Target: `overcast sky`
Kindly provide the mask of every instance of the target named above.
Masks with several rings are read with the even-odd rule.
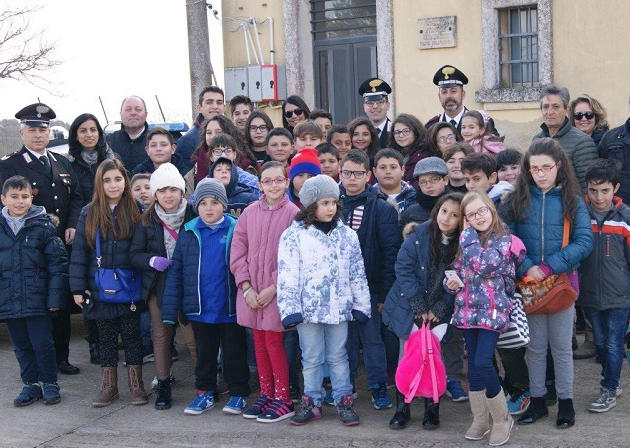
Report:
[[[54,109],[59,119],[70,122],[78,115],[84,112],[94,113],[104,125],[106,121],[98,99],[100,94],[110,123],[118,120],[121,100],[132,93],[145,99],[149,113],[149,121],[162,121],[155,97],[157,95],[167,120],[191,121],[190,83],[185,5],[187,0],[112,0],[102,1],[86,0],[0,0],[3,10],[24,5],[41,5],[42,9],[32,16],[31,25],[33,31],[43,30],[47,41],[56,42],[56,58],[65,62],[48,75],[59,97],[26,82],[0,79],[0,119],[12,118],[19,109],[40,99]],[[223,58],[221,24],[213,17],[209,15],[210,48],[213,65],[221,86],[223,78]],[[220,0],[211,1],[214,9],[220,9]],[[5,57],[5,53],[0,51],[0,57]]]

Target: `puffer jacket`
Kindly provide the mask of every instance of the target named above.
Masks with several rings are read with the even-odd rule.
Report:
[[[278,253],[278,270],[277,301],[284,328],[303,323],[337,324],[355,319],[361,322],[366,322],[371,314],[371,300],[357,234],[339,220],[328,236],[313,225],[305,227],[303,222],[294,222],[281,236]]]
[[[616,194],[622,199],[625,204],[630,204],[630,117],[624,124],[605,133],[600,142],[598,148],[600,157],[614,159],[618,161],[620,165],[620,176],[619,174],[620,187]]]
[[[56,234],[57,230],[46,213],[45,208],[40,206],[31,206],[24,219],[24,225],[15,235],[4,217],[0,215],[0,319],[14,319],[38,316],[50,315],[49,308],[65,308],[68,296],[68,257],[64,244]]]
[[[593,250],[589,256],[582,262],[580,269],[580,294],[578,298],[578,305],[603,310],[630,307],[630,208],[622,202],[620,198],[616,197],[613,200],[614,208],[609,211],[601,222],[597,221],[591,204],[586,203],[591,217],[591,227],[594,239]]]
[[[147,159],[133,168],[129,174],[129,178],[133,178],[134,175],[142,173],[152,174],[156,169],[154,164],[151,159]],[[175,152],[171,157],[169,163],[173,164],[178,171],[183,176],[189,171],[188,164],[186,164],[183,158],[179,153]]]
[[[73,294],[83,294],[86,289],[91,292],[92,308],[83,306],[83,315],[89,320],[113,319],[131,313],[140,313],[147,310],[145,301],[135,302],[135,311],[128,304],[119,304],[107,303],[100,300],[98,287],[95,280],[95,275],[98,268],[95,249],[89,246],[85,232],[85,220],[91,204],[87,204],[81,212],[72,247],[69,270],[70,288]],[[132,269],[129,256],[132,239],[114,240],[113,232],[109,230],[106,235],[101,232],[101,267],[108,268]],[[114,226],[118,218],[117,208],[113,209]]]
[[[466,329],[477,328],[501,332],[505,331],[509,327],[511,307],[511,299],[516,289],[515,279],[516,267],[522,260],[525,255],[525,248],[522,242],[518,238],[508,234],[499,235],[494,233],[490,236],[486,244],[482,245],[476,228],[470,227],[463,230],[460,236],[460,246],[461,254],[454,264],[454,268],[464,284],[456,296],[452,322],[456,327]]]
[[[411,302],[420,301],[422,314],[431,310],[441,322],[448,322],[453,308],[454,294],[445,290],[440,299],[433,303],[428,302],[429,285],[433,263],[431,255],[431,243],[429,231],[429,223],[425,222],[417,227],[414,232],[405,239],[398,254],[396,265],[396,280],[385,301],[382,313],[382,321],[392,332],[402,339],[408,339],[414,322],[414,313]]]
[[[372,187],[380,196],[396,208],[399,214],[403,213],[406,208],[416,203],[416,191],[411,185],[404,181],[401,181],[401,192],[396,196],[395,200],[390,199],[389,197],[382,192],[378,183]]]
[[[130,249],[130,261],[133,268],[142,272],[142,296],[144,300],[148,302],[149,298],[154,295],[157,299],[157,304],[161,309],[162,298],[165,288],[168,271],[160,272],[151,267],[149,263],[150,259],[155,256],[163,257],[167,257],[164,238],[164,228],[160,219],[154,209],[149,217],[149,225],[145,226],[142,221],[138,223]],[[193,219],[196,215],[191,205],[187,205],[184,220],[185,223]]]
[[[231,257],[230,268],[235,277],[236,284],[240,285],[244,282],[249,282],[255,291],[259,292],[268,287],[277,284],[277,276],[278,248],[281,235],[292,223],[299,209],[289,201],[286,193],[277,205],[271,207],[267,204],[264,196],[246,208],[239,218],[234,232],[231,249]],[[284,331],[281,321],[276,296],[265,308],[253,309],[248,306],[244,297],[242,287],[237,290],[236,306],[237,310],[237,322],[242,326],[254,329],[279,332]]]
[[[70,146],[68,157],[71,163],[72,169],[78,178],[84,205],[91,202],[94,189],[94,179],[96,171],[101,162],[109,158],[115,158],[113,151],[106,145],[104,137],[100,138],[97,144],[96,150],[98,154],[97,163],[93,165],[89,165],[81,156],[82,147],[78,146]]]
[[[530,185],[530,204],[524,205],[527,218],[522,222],[511,221],[509,216],[504,216],[505,223],[509,225],[511,233],[522,240],[527,250],[527,254],[517,271],[518,278],[524,277],[528,269],[543,262],[551,268],[553,274],[570,273],[579,267],[581,261],[585,259],[591,252],[593,244],[593,238],[590,223],[590,217],[583,200],[579,198],[574,218],[571,224],[571,231],[568,246],[562,249],[564,222],[562,198],[562,190],[556,186],[544,194],[536,185]],[[509,209],[512,197],[508,196],[504,209]]]
[[[185,224],[180,232],[173,256],[173,262],[169,270],[165,289],[162,301],[162,318],[163,322],[174,325],[177,321],[178,312],[182,311],[186,316],[200,316],[202,311],[200,279],[201,261],[201,236],[196,224],[201,218],[195,218]],[[228,317],[236,316],[236,286],[233,275],[228,270],[227,288],[226,295],[228,299]],[[236,225],[236,218],[224,212],[224,218],[229,222],[229,227],[224,258],[225,262],[229,267],[230,257],[230,247],[234,229]]]
[[[553,137],[558,142],[570,161],[583,192],[586,193],[586,185],[585,178],[588,167],[592,161],[598,158],[598,152],[594,142],[591,138],[576,128],[572,126],[569,119],[566,117],[564,123]],[[546,124],[541,125],[542,132],[534,136],[533,140],[540,138],[550,137],[549,130]]]

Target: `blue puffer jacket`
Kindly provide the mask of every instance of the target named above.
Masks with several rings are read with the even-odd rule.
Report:
[[[382,313],[382,322],[401,339],[408,339],[414,322],[414,313],[411,302],[419,301],[421,313],[432,311],[441,322],[448,322],[453,309],[455,294],[442,290],[441,298],[434,303],[428,303],[429,284],[433,265],[431,257],[431,244],[429,230],[429,222],[425,222],[417,227],[414,232],[405,239],[398,254],[395,267],[396,281],[387,296]]]
[[[200,290],[201,248],[201,236],[197,227],[197,223],[202,218],[195,218],[185,224],[180,232],[173,256],[173,263],[169,269],[166,286],[162,300],[162,321],[169,324],[175,324],[179,310],[188,316],[201,316],[202,307]],[[236,225],[236,218],[224,212],[224,217],[229,223],[228,237],[226,245],[225,261],[228,268],[228,289],[226,293],[229,298],[228,309],[228,316],[236,316],[236,294],[237,290],[233,274],[229,270],[229,253],[234,229]]]
[[[568,246],[561,250],[563,236],[564,224],[562,197],[562,190],[556,187],[544,194],[537,186],[533,185],[530,189],[531,203],[526,206],[526,219],[522,222],[512,222],[506,217],[506,223],[510,226],[511,233],[519,237],[523,242],[527,250],[527,254],[517,271],[517,277],[521,278],[525,276],[528,269],[544,261],[552,270],[554,274],[569,273],[578,268],[581,262],[590,254],[593,244],[593,240],[590,222],[590,217],[583,200],[579,196],[577,207],[574,218],[571,224],[571,232]],[[510,196],[505,207],[509,207]]]
[[[56,236],[57,230],[46,213],[44,207],[32,205],[26,216],[24,225],[15,236],[4,217],[0,215],[0,319],[14,319],[35,316],[50,315],[49,308],[64,308],[68,295],[67,275],[68,263],[67,252],[60,238]]]

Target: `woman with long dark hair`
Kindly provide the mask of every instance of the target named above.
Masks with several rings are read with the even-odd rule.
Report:
[[[311,112],[310,109],[304,100],[300,97],[296,95],[291,95],[282,103],[282,111],[283,127],[292,133],[295,126],[300,122],[308,119]]]

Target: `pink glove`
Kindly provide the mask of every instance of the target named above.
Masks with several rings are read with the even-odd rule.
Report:
[[[156,257],[153,261],[153,268],[160,272],[163,272],[171,266],[172,262],[172,261],[164,257]]]

